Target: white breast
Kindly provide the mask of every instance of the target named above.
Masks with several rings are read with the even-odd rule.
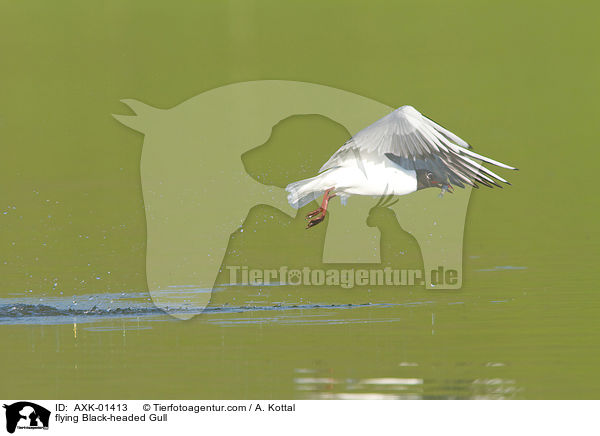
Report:
[[[326,177],[331,185],[335,187],[335,191],[341,194],[354,195],[370,195],[374,196],[389,195],[404,195],[417,191],[416,171],[412,170],[407,170],[395,164],[385,157],[380,155],[361,154],[360,161],[354,156],[350,157],[342,163],[340,167],[328,171]]]

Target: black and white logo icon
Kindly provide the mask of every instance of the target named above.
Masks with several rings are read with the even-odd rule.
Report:
[[[43,407],[31,402],[23,401],[3,406],[6,410],[6,428],[9,433],[14,433],[16,429],[48,429],[50,416],[50,411]]]

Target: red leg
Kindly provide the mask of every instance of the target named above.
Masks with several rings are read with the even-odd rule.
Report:
[[[310,228],[318,224],[324,220],[327,210],[328,204],[330,199],[334,198],[337,194],[329,194],[333,189],[332,187],[325,192],[321,206],[317,209],[306,216],[306,220],[310,220],[306,228]]]

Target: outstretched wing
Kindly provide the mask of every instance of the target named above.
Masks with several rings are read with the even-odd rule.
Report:
[[[498,186],[496,179],[508,184],[508,181],[476,162],[472,158],[504,168],[511,169],[515,168],[473,152],[469,144],[451,132],[421,114],[411,106],[402,106],[359,132],[344,144],[323,166],[320,171],[337,167],[352,154],[357,156],[363,153],[373,153],[385,156],[397,164],[407,169],[427,169],[442,177],[447,177],[448,181],[461,187],[468,184],[474,187],[479,183],[489,187]]]

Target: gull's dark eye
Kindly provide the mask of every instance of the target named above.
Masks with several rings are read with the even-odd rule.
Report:
[[[430,172],[428,172],[426,176],[428,180],[431,180],[432,176],[432,173]]]

